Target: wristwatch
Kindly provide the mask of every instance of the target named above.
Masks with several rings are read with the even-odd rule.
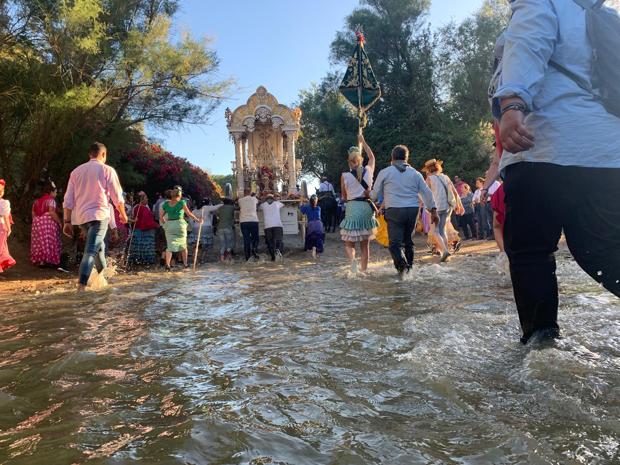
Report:
[[[514,102],[502,107],[501,112],[502,117],[506,112],[513,110],[515,111],[519,111],[523,113],[527,113],[527,107],[525,104],[518,102]]]

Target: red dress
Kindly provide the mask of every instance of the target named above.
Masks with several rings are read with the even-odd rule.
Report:
[[[36,200],[33,206],[33,219],[31,233],[31,262],[34,264],[47,264],[59,266],[62,248],[60,227],[57,222],[53,220],[49,213],[50,209],[56,209],[56,200],[50,195],[45,195]]]
[[[0,273],[16,264],[15,260],[10,255],[8,247],[8,228],[3,219],[9,218],[9,222],[11,210],[9,201],[0,198],[0,217],[5,218],[0,220]]]
[[[503,233],[504,228],[506,209],[505,202],[504,187],[503,183],[492,196],[491,199],[491,206],[493,211],[497,213],[496,218],[500,225]]]

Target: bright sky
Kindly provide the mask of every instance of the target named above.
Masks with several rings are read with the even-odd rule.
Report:
[[[296,101],[300,90],[308,88],[312,82],[319,82],[329,69],[329,46],[337,31],[343,28],[345,18],[360,2],[355,0],[183,0],[178,19],[180,31],[190,30],[195,37],[211,37],[220,60],[220,78],[234,77],[237,83],[232,95],[214,114],[209,125],[188,127],[165,133],[149,130],[149,135],[162,143],[169,150],[214,174],[227,174],[231,172],[231,162],[234,158],[234,148],[228,137],[223,111],[228,106],[233,110],[244,102],[262,84],[283,104],[290,105]],[[459,21],[475,11],[483,0],[432,0],[430,20],[435,28],[453,19]]]

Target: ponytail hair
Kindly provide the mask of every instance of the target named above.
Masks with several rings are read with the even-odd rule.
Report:
[[[348,151],[348,159],[349,167],[353,170],[354,165],[356,172],[356,177],[359,183],[362,180],[364,172],[363,162],[363,158],[359,148],[356,146],[352,146]]]

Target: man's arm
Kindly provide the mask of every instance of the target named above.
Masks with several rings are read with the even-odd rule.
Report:
[[[371,199],[376,202],[379,197],[384,198],[383,191],[383,187],[385,176],[385,171],[383,170],[379,172],[379,173],[371,191],[370,196]]]
[[[128,221],[127,213],[125,209],[124,200],[122,195],[123,191],[116,171],[112,168],[110,168],[110,174],[108,191],[110,198],[112,202],[119,212],[120,218],[122,223],[127,223]]]
[[[493,98],[498,99],[503,113],[500,124],[500,136],[504,148],[511,153],[517,153],[534,147],[534,136],[525,126],[525,111],[533,111],[533,99],[538,93],[547,71],[551,57],[555,49],[559,27],[557,17],[550,0],[515,0],[512,4],[513,15],[505,35],[506,39],[502,63],[502,73],[500,86]]]
[[[73,237],[73,228],[71,223],[72,211],[74,207],[75,203],[74,192],[74,183],[73,178],[74,177],[70,176],[64,198],[63,203],[63,219],[64,217],[63,226],[63,234],[68,237]]]
[[[417,173],[418,190],[421,196],[424,203],[425,208],[429,211],[436,210],[436,204],[431,190],[428,186],[423,177],[420,173]]]

